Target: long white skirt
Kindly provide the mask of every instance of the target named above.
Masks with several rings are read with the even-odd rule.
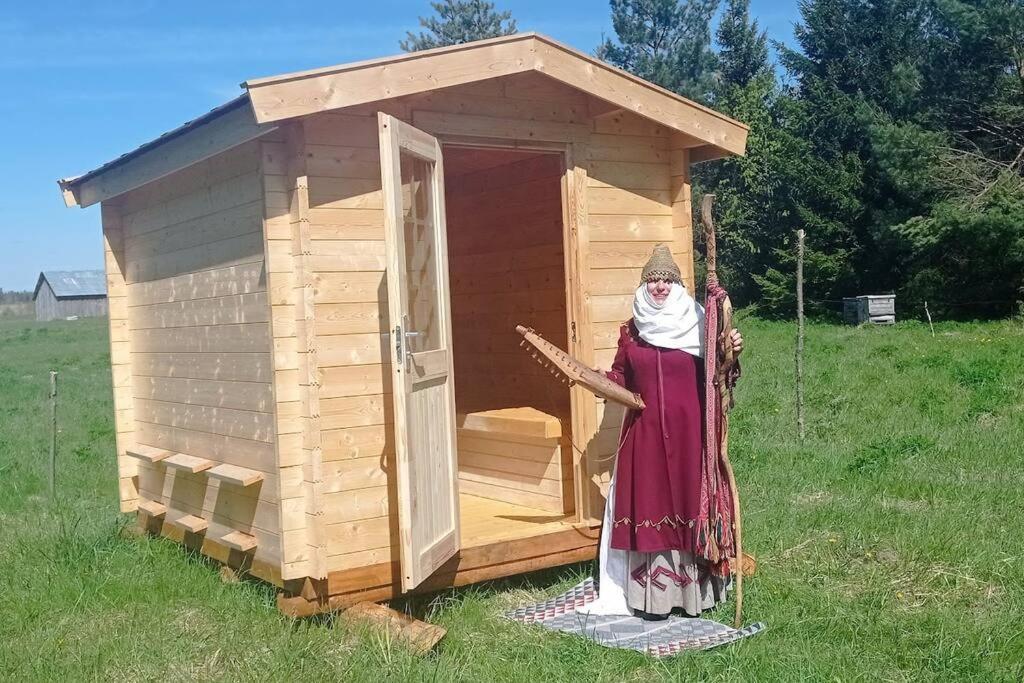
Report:
[[[605,507],[599,553],[599,594],[597,600],[575,611],[582,614],[631,616],[636,610],[650,614],[667,614],[677,607],[690,616],[696,616],[726,599],[730,581],[708,575],[691,553],[676,551],[648,553],[611,548],[611,533],[614,523],[615,474],[613,474]]]

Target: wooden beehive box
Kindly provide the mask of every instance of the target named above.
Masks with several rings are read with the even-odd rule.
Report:
[[[515,324],[527,324],[586,362],[609,368],[643,265],[656,243],[668,244],[693,287],[690,164],[743,152],[747,127],[536,34],[523,35],[247,82],[244,96],[96,170],[60,183],[68,205],[101,204],[106,257],[121,507],[138,513],[144,525],[282,587],[281,608],[295,615],[517,573],[592,558],[622,413],[579,388],[560,386],[518,346]],[[535,417],[530,466],[514,446],[503,453],[517,463],[478,457],[487,446],[459,447],[459,414],[478,421],[502,412]]]
[[[847,324],[858,325],[867,322],[878,324],[893,324],[895,320],[895,294],[885,295],[867,295],[844,298],[844,319]]]

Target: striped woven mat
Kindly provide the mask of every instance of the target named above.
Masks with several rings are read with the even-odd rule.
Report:
[[[737,630],[712,620],[671,615],[666,620],[648,621],[634,616],[604,616],[576,613],[576,609],[596,600],[597,594],[592,577],[588,578],[566,592],[547,601],[523,607],[506,614],[506,618],[528,624],[538,624],[552,630],[580,635],[604,646],[638,651],[656,657],[670,656],[686,650],[704,650],[724,645],[761,632],[766,627],[760,621]]]

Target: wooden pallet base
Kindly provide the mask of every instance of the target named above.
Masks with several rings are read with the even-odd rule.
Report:
[[[241,573],[247,573],[282,589],[276,603],[283,614],[297,618],[346,609],[361,602],[380,602],[402,596],[400,567],[397,562],[380,564],[362,568],[333,572],[324,580],[306,578],[283,581],[279,567],[255,560],[251,552],[241,552],[217,539],[188,533],[182,527],[164,523],[163,517],[154,517],[140,509],[138,513],[138,526],[147,533],[167,538]],[[502,541],[463,549],[416,589],[414,593],[427,593],[594,559],[599,539],[599,529],[582,526],[533,537]]]

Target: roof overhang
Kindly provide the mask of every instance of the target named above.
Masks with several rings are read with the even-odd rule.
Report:
[[[539,34],[525,33],[504,37],[390,57],[247,81],[242,84],[249,92],[257,122],[266,123],[529,71],[535,71],[614,105],[697,139],[721,151],[720,156],[744,153],[748,126]]]
[[[275,130],[279,121],[524,72],[537,72],[607,103],[612,110],[626,110],[688,136],[692,163],[745,153],[748,126],[540,34],[525,33],[447,47],[246,81],[247,93],[84,175],[58,180],[65,205],[84,207],[110,199]]]
[[[98,168],[76,177],[57,180],[66,205],[84,207],[112,198],[263,135],[277,128],[276,124],[260,124],[255,120],[248,96],[243,95],[137,148]]]

